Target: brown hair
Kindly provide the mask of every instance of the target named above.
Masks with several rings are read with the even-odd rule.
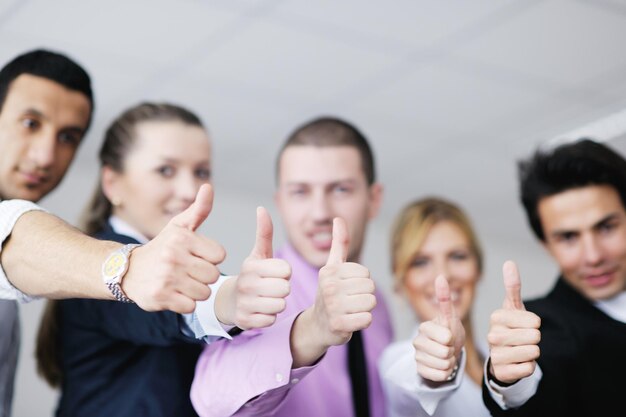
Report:
[[[431,228],[436,224],[442,221],[451,221],[461,229],[468,239],[471,250],[477,261],[479,272],[482,272],[483,262],[483,254],[480,244],[467,215],[456,205],[440,198],[430,197],[414,201],[406,206],[396,218],[392,227],[391,246],[391,269],[394,274],[395,286],[399,288],[416,254],[423,244]]]
[[[356,148],[359,153],[364,174],[369,185],[372,185],[376,180],[374,159],[372,150],[366,138],[355,126],[344,120],[334,117],[319,117],[303,124],[294,130],[283,145],[278,155],[276,166],[277,180],[279,175],[280,165],[280,160],[286,148],[299,145],[306,145],[320,147],[327,147],[348,146]]]
[[[153,103],[145,102],[128,109],[115,119],[105,133],[104,140],[99,153],[100,167],[107,166],[119,173],[123,172],[125,158],[135,143],[136,128],[141,122],[162,121],[180,122],[192,126],[204,127],[199,117],[186,109],[175,105],[164,103]],[[91,199],[79,221],[82,230],[88,235],[92,235],[102,230],[111,214],[112,204],[103,193],[101,185],[100,178]]]
[[[129,108],[114,120],[106,131],[99,155],[100,167],[107,166],[118,172],[123,172],[125,159],[135,142],[136,136],[136,128],[141,122],[162,121],[180,122],[189,125],[204,128],[203,124],[198,116],[184,108],[173,104],[144,102]],[[62,376],[59,327],[60,323],[60,305],[58,301],[48,301],[44,311],[38,332],[35,356],[36,356],[38,373],[53,387],[59,387],[62,381]],[[82,214],[79,223],[82,230],[87,234],[93,236],[104,228],[112,212],[112,204],[103,193],[100,177],[92,197]]]

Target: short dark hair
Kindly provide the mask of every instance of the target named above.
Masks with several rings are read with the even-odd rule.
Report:
[[[307,122],[301,125],[294,130],[283,145],[278,155],[276,167],[277,179],[280,167],[280,159],[286,148],[297,145],[307,145],[319,147],[340,146],[348,146],[356,148],[361,158],[361,164],[367,181],[369,185],[373,184],[376,180],[374,158],[372,150],[366,138],[357,127],[345,120],[336,117],[322,116]]]
[[[589,138],[582,138],[574,142],[561,145],[550,151],[543,151],[539,150],[529,159],[518,163],[518,170],[520,182],[521,200],[526,212],[527,218],[534,233],[540,240],[546,241],[538,211],[538,204],[541,199],[572,189],[592,185],[608,185],[613,187],[619,194],[622,204],[626,209],[626,159],[606,145]]]
[[[88,125],[89,126],[94,109],[94,103],[90,77],[86,71],[78,63],[64,55],[44,49],[37,49],[22,54],[18,56],[5,65],[0,71],[0,113],[5,102],[11,83],[22,74],[28,74],[48,79],[57,83],[69,89],[77,91],[85,95],[89,100],[91,107],[90,115]]]

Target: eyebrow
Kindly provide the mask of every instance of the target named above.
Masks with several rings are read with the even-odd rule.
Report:
[[[47,119],[47,118],[44,113],[36,109],[31,107],[32,108],[27,108],[23,113],[27,114],[31,114],[43,119]]]
[[[344,183],[354,184],[358,182],[357,180],[350,178],[348,179],[342,179],[334,181],[327,183],[314,183],[306,181],[292,181],[284,183],[285,186],[292,186],[313,185],[334,186],[340,184],[346,184]]]
[[[594,228],[611,221],[613,220],[617,220],[618,218],[618,213],[612,213],[606,216],[595,224],[594,223]]]
[[[596,228],[605,223],[618,219],[618,213],[611,213],[606,216],[592,225],[592,228]],[[551,236],[556,237],[561,236],[568,233],[579,233],[579,230],[557,229],[551,233]]]
[[[159,156],[160,159],[165,162],[170,163],[178,163],[182,160],[176,158],[161,156]],[[194,162],[194,165],[200,165],[200,164],[209,166],[211,165],[209,160],[204,160],[200,161]]]

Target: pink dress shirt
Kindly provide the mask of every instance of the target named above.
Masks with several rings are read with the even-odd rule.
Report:
[[[318,363],[310,367],[291,369],[290,333],[295,318],[304,310],[313,305],[317,291],[318,269],[310,266],[288,245],[277,253],[275,257],[284,259],[292,265],[291,293],[288,297],[286,310],[279,316],[276,323],[269,328],[247,331],[231,340],[220,340],[206,346],[198,361],[191,391],[191,398],[195,409],[201,417],[247,416],[312,417],[349,417],[354,416],[347,360],[347,345],[331,347]],[[371,417],[383,417],[385,413],[384,397],[377,367],[377,363],[384,348],[392,341],[393,335],[389,315],[381,293],[377,291],[377,305],[374,310],[372,324],[362,332],[366,356]]]

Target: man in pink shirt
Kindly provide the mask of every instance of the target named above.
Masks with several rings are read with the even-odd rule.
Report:
[[[322,117],[301,125],[292,133],[279,154],[277,173],[278,188],[275,198],[290,242],[274,256],[287,260],[292,266],[291,292],[286,301],[286,307],[273,326],[265,329],[246,331],[231,341],[218,341],[206,347],[198,362],[191,393],[193,405],[200,416],[249,415],[351,417],[382,417],[384,413],[383,395],[377,371],[377,362],[383,349],[392,339],[392,328],[384,301],[370,277],[368,269],[359,264],[368,222],[377,215],[382,198],[382,185],[376,182],[373,155],[367,140],[356,127],[341,119]]]

